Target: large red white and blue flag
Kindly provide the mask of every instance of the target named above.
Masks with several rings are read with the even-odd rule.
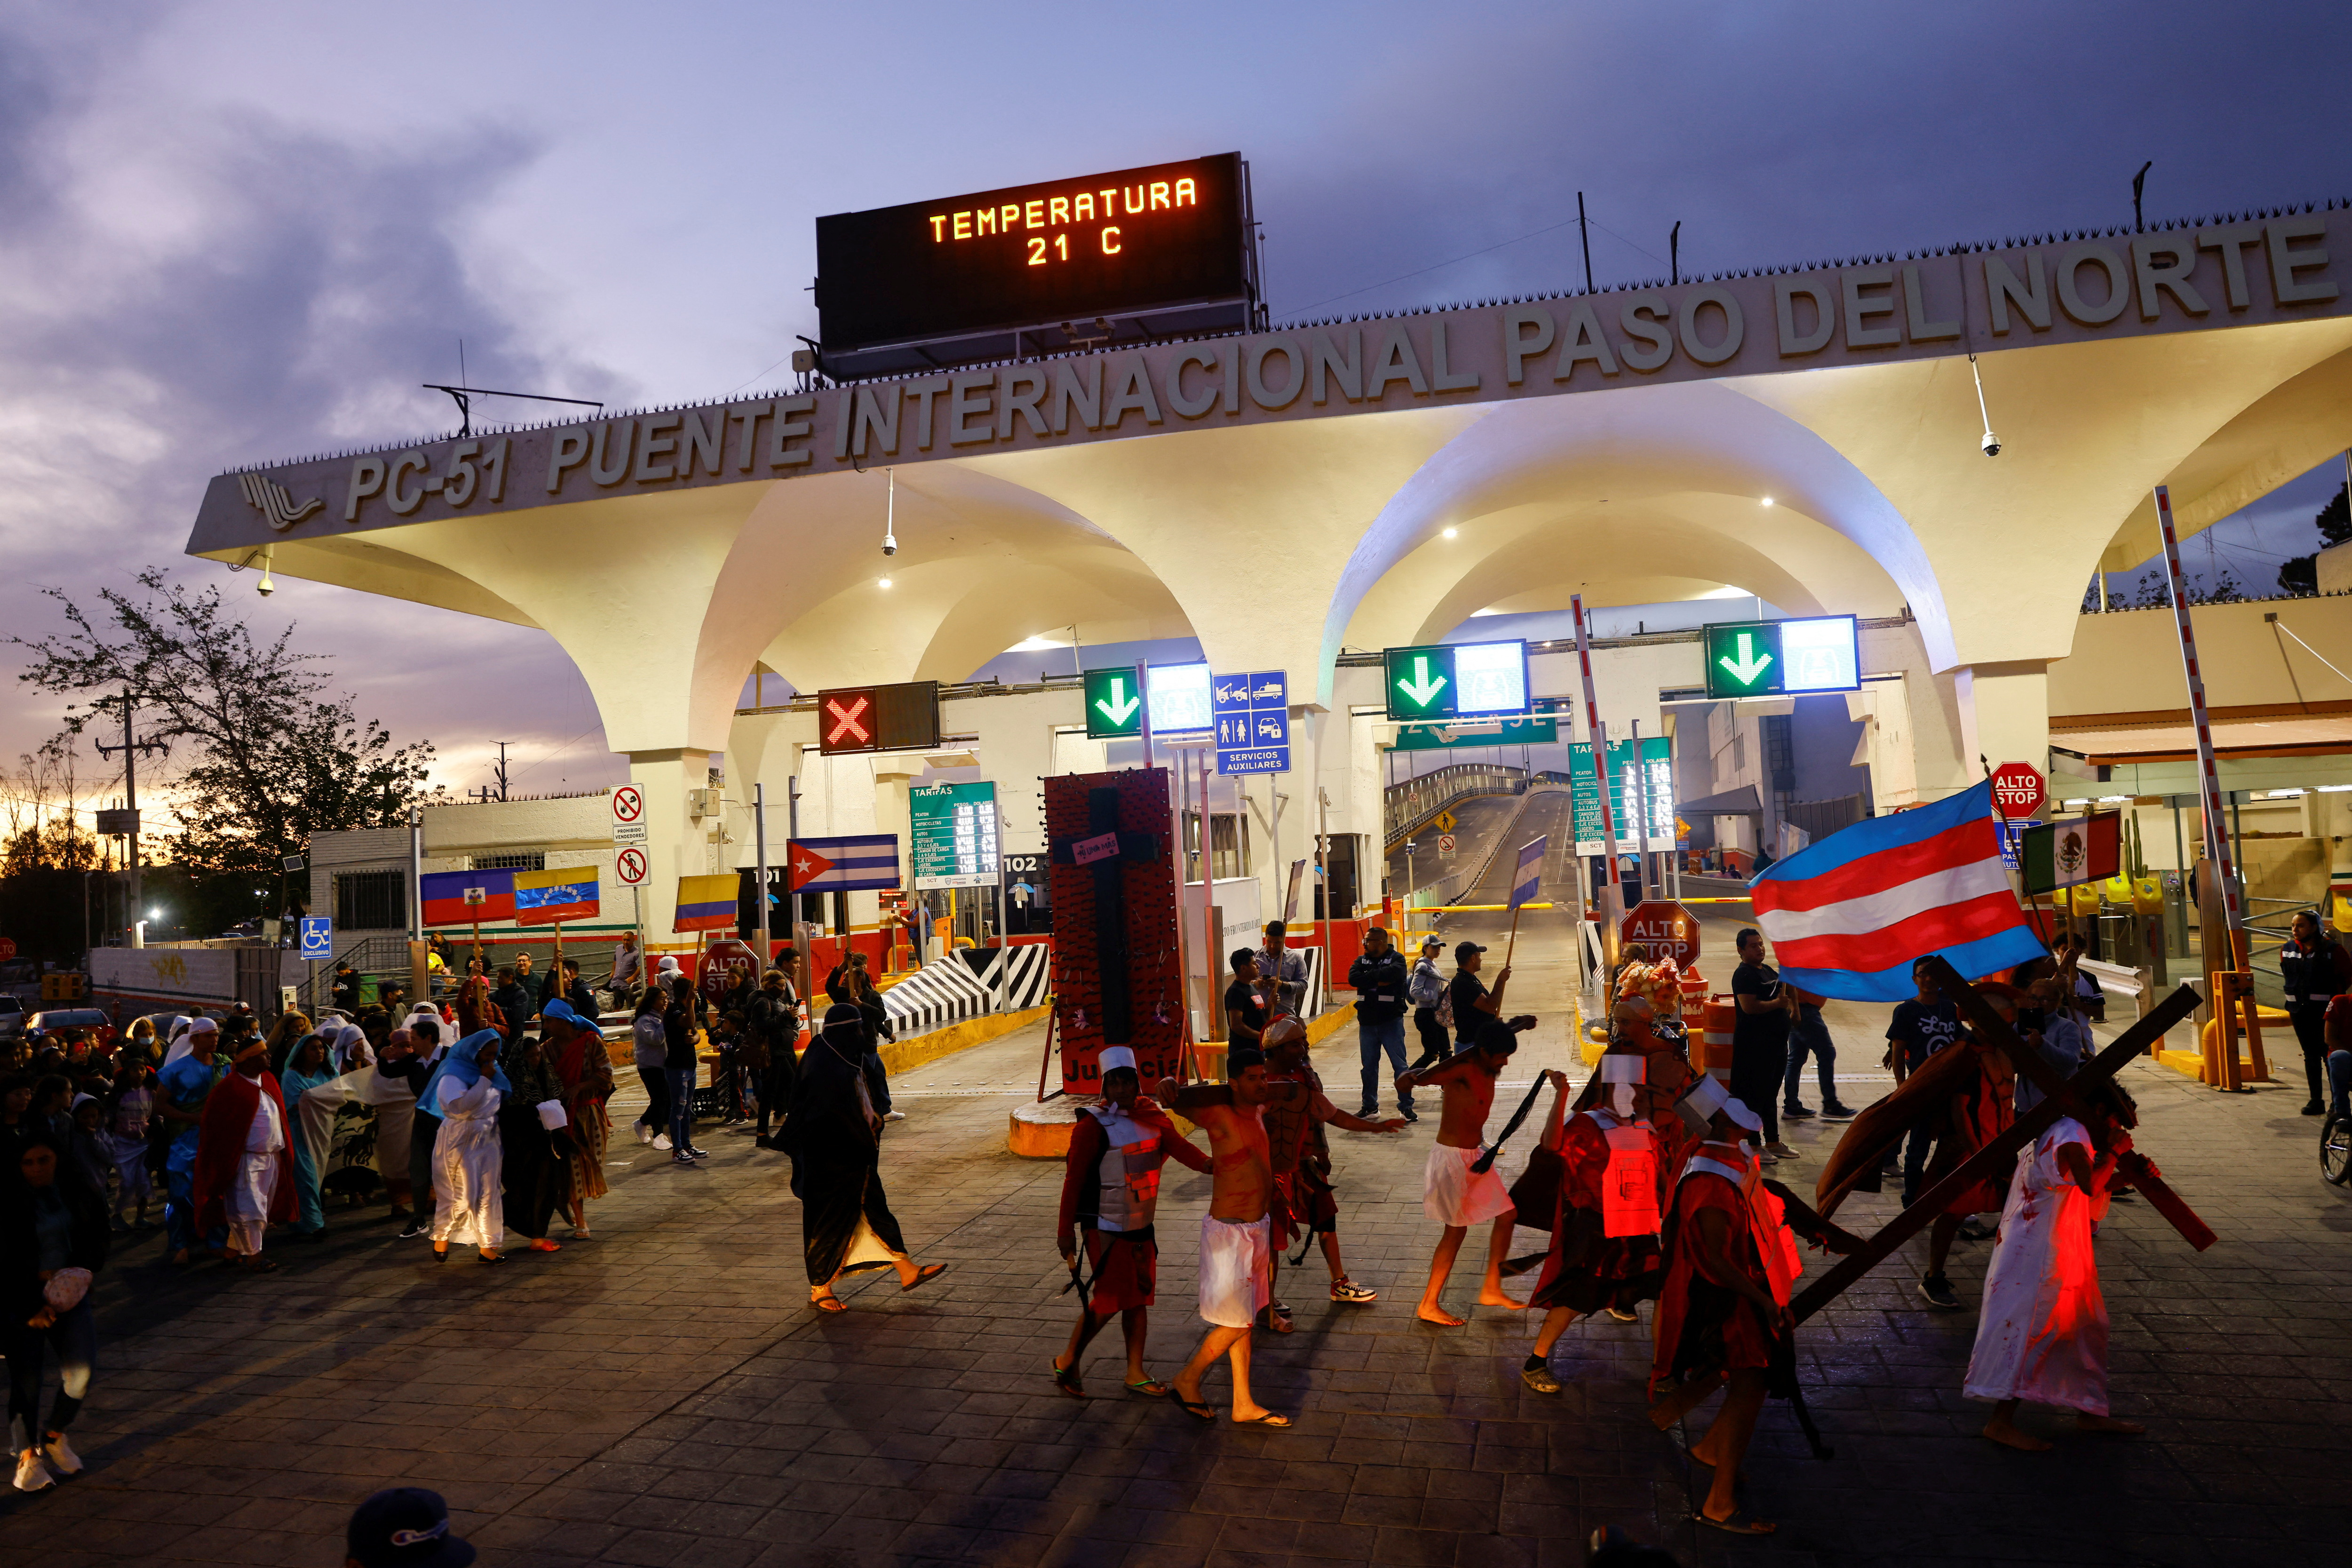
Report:
[[[1940,954],[1970,981],[2047,953],[2046,948],[2025,920],[2003,867],[1988,780],[1940,803],[1855,824],[1769,868],[1749,883],[1758,926],[1773,946],[1785,981],[1825,997],[1895,1003],[1915,995],[1910,966],[1923,955]]]
[[[1515,911],[1528,903],[1536,901],[1539,891],[1543,861],[1548,851],[1549,835],[1543,835],[1523,846],[1519,852],[1507,907]]]

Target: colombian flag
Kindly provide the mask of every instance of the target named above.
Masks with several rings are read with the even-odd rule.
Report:
[[[514,919],[519,925],[552,924],[565,921],[594,918],[600,911],[598,872],[593,866],[513,872]]]
[[[740,877],[731,873],[680,877],[673,931],[730,930],[737,925]]]

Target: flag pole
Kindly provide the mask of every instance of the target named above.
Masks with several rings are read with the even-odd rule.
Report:
[[[1572,614],[1576,627],[1578,654],[1598,792],[1598,805],[1605,844],[1607,879],[1596,891],[1600,910],[1604,960],[1613,973],[1618,959],[1619,934],[1618,922],[1623,912],[1623,896],[1617,840],[1609,797],[1610,776],[1605,730],[1598,713],[1596,691],[1590,655],[1591,637],[1579,594],[1571,596]]]

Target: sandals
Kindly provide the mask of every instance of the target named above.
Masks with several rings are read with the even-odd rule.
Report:
[[[548,1238],[543,1237],[533,1239],[530,1244],[530,1250],[545,1253],[550,1253],[561,1250],[561,1245]]]
[[[946,1270],[949,1265],[942,1263],[922,1267],[913,1280],[900,1286],[901,1293],[910,1291],[934,1279]]]
[[[260,1274],[275,1273],[280,1267],[276,1261],[259,1253],[247,1255],[242,1266],[247,1271]]]
[[[819,1297],[812,1298],[810,1304],[814,1310],[827,1313],[842,1313],[846,1311],[845,1305],[830,1293]]]
[[[1051,1370],[1054,1383],[1061,1392],[1074,1398],[1084,1399],[1087,1397],[1082,1386],[1076,1364],[1074,1361],[1069,1366],[1052,1365]]]
[[[1169,1396],[1171,1390],[1170,1385],[1147,1376],[1139,1379],[1124,1381],[1123,1387],[1129,1393],[1147,1397],[1159,1398]]]
[[[1202,1421],[1213,1423],[1217,1418],[1213,1407],[1204,1402],[1186,1399],[1181,1394],[1171,1387],[1170,1396],[1176,1406],[1191,1416]]]
[[[1270,1331],[1277,1334],[1286,1334],[1296,1331],[1290,1307],[1278,1302],[1270,1302],[1267,1308],[1267,1324]]]
[[[1748,1536],[1768,1535],[1777,1531],[1775,1523],[1756,1519],[1744,1509],[1736,1509],[1732,1514],[1721,1521],[1711,1518],[1701,1509],[1694,1511],[1692,1518],[1695,1522],[1729,1534]]]
[[[1330,1300],[1353,1304],[1368,1304],[1377,1300],[1378,1291],[1361,1286],[1349,1279],[1343,1277],[1331,1284]]]
[[[1293,1424],[1289,1417],[1274,1412],[1266,1412],[1256,1417],[1244,1419],[1235,1416],[1234,1423],[1240,1425],[1249,1425],[1276,1429],[1290,1427]]]
[[[1562,1393],[1564,1385],[1547,1365],[1523,1367],[1520,1374],[1524,1384],[1533,1391],[1549,1395],[1555,1395]]]

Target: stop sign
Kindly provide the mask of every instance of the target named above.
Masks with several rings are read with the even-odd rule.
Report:
[[[756,985],[763,970],[752,947],[733,938],[712,942],[702,954],[698,989],[707,1001],[716,1006],[746,975]]]
[[[1688,969],[1700,953],[1700,928],[1696,916],[1679,903],[1667,900],[1645,900],[1626,913],[1621,924],[1621,942],[1628,947],[1640,946],[1654,959],[1672,955],[1678,967]]]
[[[2028,762],[2006,762],[1992,773],[1992,795],[1996,812],[2005,819],[2015,820],[2029,817],[2042,805],[2046,798],[2045,781],[2041,772]]]
[[[17,955],[17,948],[13,939],[0,937],[0,961],[13,960]]]

